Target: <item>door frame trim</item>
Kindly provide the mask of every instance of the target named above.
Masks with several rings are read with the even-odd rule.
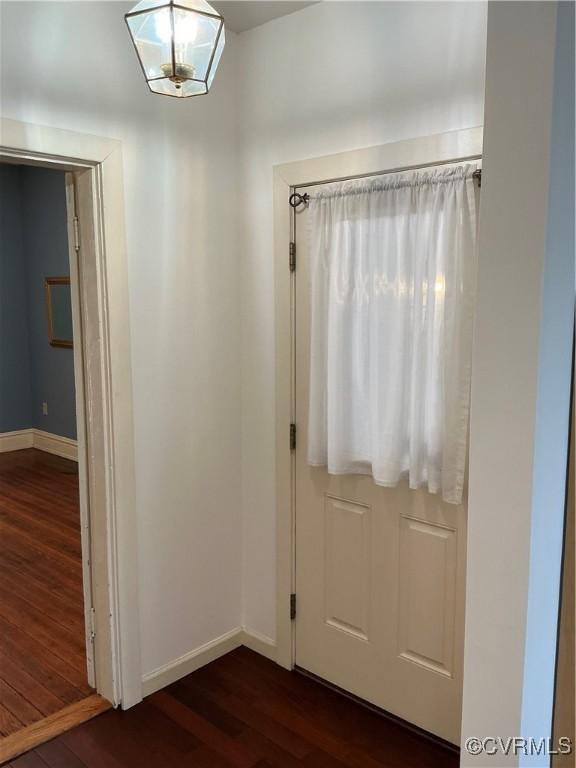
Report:
[[[482,155],[483,127],[474,127],[430,136],[406,140],[274,166],[273,171],[275,294],[276,475],[276,662],[290,670],[295,664],[295,629],[289,613],[290,597],[295,587],[295,458],[290,449],[290,424],[295,418],[294,354],[295,350],[294,306],[295,294],[295,279],[289,268],[289,246],[294,230],[293,212],[288,203],[289,196],[295,188],[351,177],[406,170],[444,163],[465,161]]]
[[[82,530],[83,568],[90,571],[95,632],[94,645],[96,691],[116,706],[129,707],[142,699],[139,623],[137,522],[135,496],[133,413],[130,350],[128,272],[125,240],[122,147],[117,140],[0,118],[0,158],[5,162],[16,162],[63,170],[67,175],[67,204],[70,205],[70,181],[74,180],[79,228],[80,261],[76,265],[71,256],[72,275],[79,264],[77,285],[82,307],[80,322],[81,343],[75,357],[75,370],[80,365],[85,383],[86,441],[83,428],[79,429],[79,460],[83,451],[87,477],[84,490],[89,510],[80,511],[87,528]],[[87,636],[87,655],[91,639]]]

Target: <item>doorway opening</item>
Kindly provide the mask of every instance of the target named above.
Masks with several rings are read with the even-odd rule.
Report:
[[[63,710],[86,711],[86,703],[95,693],[94,636],[90,558],[90,520],[86,489],[85,424],[85,402],[82,371],[83,359],[77,260],[79,249],[69,235],[75,230],[74,183],[62,170],[4,162],[0,167],[2,277],[0,283],[0,364],[4,370],[0,397],[0,735],[13,744],[48,718],[56,721]],[[108,706],[104,699],[90,702],[100,711]]]

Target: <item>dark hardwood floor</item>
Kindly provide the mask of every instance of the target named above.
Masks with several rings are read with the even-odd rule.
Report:
[[[294,768],[445,768],[457,767],[457,755],[415,734],[308,678],[285,670],[245,648],[240,648],[152,696],[128,711],[110,711],[70,731],[10,763],[11,768]]]
[[[33,449],[0,454],[0,736],[7,736],[60,710],[67,705],[85,698],[93,692],[87,685],[86,667],[77,464]]]

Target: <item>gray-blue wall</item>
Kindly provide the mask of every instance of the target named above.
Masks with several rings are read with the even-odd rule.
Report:
[[[0,201],[2,208],[0,235],[0,303],[0,432],[33,427],[58,435],[76,438],[73,354],[71,349],[53,347],[49,344],[44,285],[44,277],[69,275],[69,263],[64,172],[47,169],[21,166],[0,166]],[[42,413],[42,402],[48,403],[48,415]]]
[[[0,432],[30,428],[32,407],[28,315],[28,290],[23,249],[21,175],[19,166],[0,165]]]

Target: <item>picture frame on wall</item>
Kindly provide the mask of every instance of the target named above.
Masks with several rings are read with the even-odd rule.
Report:
[[[72,312],[71,303],[70,280],[69,275],[59,277],[46,277],[44,283],[48,322],[48,330],[49,342],[51,346],[72,349],[73,345]]]

